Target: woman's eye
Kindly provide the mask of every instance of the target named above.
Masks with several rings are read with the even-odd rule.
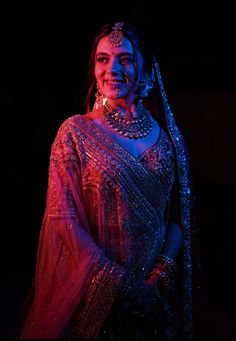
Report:
[[[128,64],[132,63],[132,59],[130,58],[121,58],[120,60],[121,64],[125,65],[129,65]]]
[[[95,60],[99,63],[106,63],[108,60],[108,58],[104,57],[99,57]]]

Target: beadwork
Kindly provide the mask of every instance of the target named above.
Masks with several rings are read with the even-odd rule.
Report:
[[[109,35],[109,40],[110,44],[114,47],[118,47],[122,45],[124,38],[122,31],[122,30],[124,23],[122,22],[118,22],[113,26],[113,30]]]
[[[129,121],[125,119],[125,111],[120,112],[110,106],[107,101],[104,105],[104,111],[102,117],[114,130],[116,132],[125,137],[132,139],[144,138],[151,132],[153,124],[152,123],[151,116],[148,110],[143,106],[142,101],[140,101],[137,107],[138,116]]]

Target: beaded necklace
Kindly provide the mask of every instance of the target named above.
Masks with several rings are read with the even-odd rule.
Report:
[[[126,138],[134,139],[143,138],[147,136],[151,132],[153,124],[152,123],[151,116],[148,110],[143,106],[142,101],[140,101],[138,105],[136,110],[137,116],[130,120],[125,120],[125,111],[119,111],[115,109],[106,101],[104,105],[104,109],[102,117],[115,132]]]

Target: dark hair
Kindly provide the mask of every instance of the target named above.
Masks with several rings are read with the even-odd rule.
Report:
[[[122,32],[125,38],[126,38],[131,42],[134,52],[134,58],[137,58],[137,51],[141,52],[144,62],[144,68],[148,74],[150,73],[153,66],[153,56],[150,45],[148,43],[148,39],[144,36],[143,32],[139,32],[130,22],[125,21],[123,25]],[[105,24],[98,32],[93,41],[91,53],[89,63],[89,68],[87,80],[87,85],[88,89],[85,101],[85,111],[87,112],[91,111],[92,107],[92,103],[94,103],[94,96],[96,89],[96,80],[94,75],[95,61],[95,55],[98,43],[104,36],[109,35],[113,31],[113,27],[116,22],[110,22],[112,23]]]

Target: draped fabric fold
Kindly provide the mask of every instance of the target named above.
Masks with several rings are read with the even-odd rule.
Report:
[[[196,224],[194,214],[193,189],[190,160],[184,138],[176,123],[173,113],[168,102],[159,66],[154,57],[155,72],[161,96],[165,114],[165,121],[168,132],[172,140],[174,146],[177,163],[178,182],[179,192],[179,208],[180,220],[183,231],[183,237],[184,243],[183,248],[181,265],[182,269],[182,287],[181,292],[183,327],[183,336],[186,338],[200,337],[207,334],[207,300],[205,280],[202,264],[202,259],[199,228]]]
[[[80,184],[81,178],[78,159],[71,144],[72,143],[70,132],[64,133],[61,129],[53,145],[51,154],[49,174],[49,181],[46,207],[39,242],[33,301],[20,338],[62,338],[66,326],[73,312],[85,295],[90,295],[93,290],[93,312],[97,318],[96,323],[90,330],[90,335],[88,330],[83,332],[90,337],[95,337],[107,313],[119,287],[124,271],[122,267],[108,259],[100,248],[94,242],[90,234],[89,227],[84,207]],[[97,306],[102,307],[103,316],[99,317],[100,311],[96,312]],[[85,319],[80,323],[87,324]],[[103,281],[102,287],[98,284]],[[90,303],[84,301],[85,305]]]

